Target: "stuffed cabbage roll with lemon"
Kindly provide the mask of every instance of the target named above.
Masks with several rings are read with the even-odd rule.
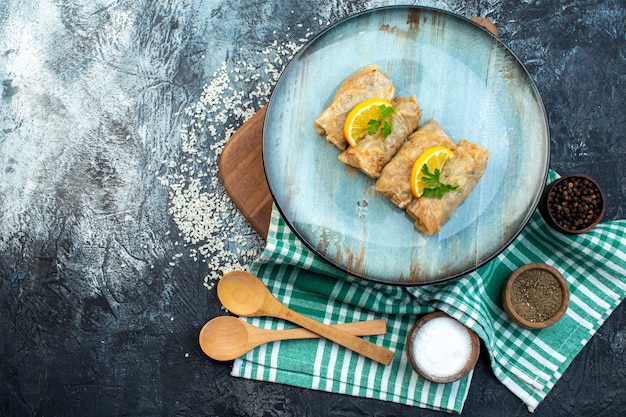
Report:
[[[435,146],[443,146],[448,148],[454,152],[456,145],[436,121],[431,119],[410,135],[387,165],[382,169],[381,174],[376,183],[376,190],[389,198],[392,203],[400,208],[404,208],[412,201],[414,197],[411,189],[410,180],[413,167],[417,159],[428,149]]]
[[[339,160],[360,170],[367,175],[373,178],[379,178],[383,168],[393,157],[407,138],[418,127],[421,116],[421,110],[415,96],[407,97],[398,96],[392,102],[388,114],[379,115],[378,119],[370,119],[377,123],[374,132],[368,132],[352,146],[350,146],[339,155]]]
[[[486,170],[489,156],[489,151],[484,147],[463,139],[458,144],[454,150],[454,156],[445,162],[440,174],[440,183],[453,185],[457,188],[444,193],[441,198],[421,196],[420,198],[414,198],[406,205],[406,211],[414,220],[415,227],[422,232],[430,235],[439,232],[443,224],[447,221],[462,202],[467,198]]]
[[[389,101],[393,98],[394,92],[394,87],[391,78],[379,69],[377,65],[372,64],[357,72],[352,75],[343,82],[335,94],[331,104],[314,120],[314,125],[317,132],[325,136],[327,141],[331,143],[341,150],[343,150],[349,145],[344,136],[344,125],[347,115],[355,106],[364,101],[373,98],[377,98]]]

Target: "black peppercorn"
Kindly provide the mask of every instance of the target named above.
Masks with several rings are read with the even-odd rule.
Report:
[[[549,192],[547,200],[547,207],[557,225],[568,231],[574,232],[586,229],[590,226],[603,214],[604,208],[604,203],[601,191],[595,182],[584,177],[574,176],[567,180],[561,181],[557,181]]]

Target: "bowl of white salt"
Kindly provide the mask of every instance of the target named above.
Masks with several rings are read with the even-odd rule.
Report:
[[[419,375],[435,383],[448,383],[456,381],[467,375],[477,362],[480,351],[480,341],[476,333],[455,319],[442,312],[435,312],[422,317],[411,329],[407,337],[406,349],[408,358],[412,366]]]

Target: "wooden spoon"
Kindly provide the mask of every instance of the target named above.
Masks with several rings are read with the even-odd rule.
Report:
[[[233,316],[220,316],[211,320],[204,325],[200,332],[199,339],[200,345],[204,353],[211,358],[220,361],[227,361],[232,360],[243,355],[252,349],[266,343],[281,340],[304,339],[316,338],[320,336],[303,328],[298,328],[283,330],[273,330],[260,328],[249,324]],[[354,335],[361,336],[386,334],[386,319],[338,324],[332,326]]]
[[[233,271],[224,275],[218,283],[217,288],[218,297],[224,306],[231,312],[240,316],[268,316],[287,320],[313,332],[342,346],[382,364],[388,365],[392,360],[394,352],[341,330],[306,317],[290,309],[282,304],[272,295],[264,284],[256,276],[244,271]]]

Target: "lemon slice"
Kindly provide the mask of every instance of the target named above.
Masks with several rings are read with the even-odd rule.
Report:
[[[383,105],[391,107],[392,103],[386,100],[377,98],[373,98],[362,102],[355,106],[349,113],[344,124],[344,135],[348,143],[353,146],[366,135],[368,128],[368,124],[370,120],[380,120],[380,107]]]
[[[422,177],[423,175],[422,170],[424,165],[427,165],[429,169],[433,174],[437,168],[441,172],[444,165],[447,160],[454,156],[454,154],[449,148],[442,146],[436,146],[426,149],[418,158],[413,167],[410,180],[411,191],[416,198],[421,197],[428,183],[424,182]]]

